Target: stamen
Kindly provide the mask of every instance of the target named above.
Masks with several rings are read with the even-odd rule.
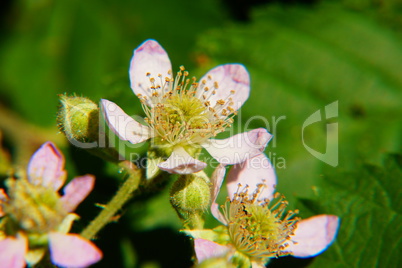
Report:
[[[224,216],[228,223],[228,227],[229,235],[233,244],[237,250],[253,259],[261,259],[262,262],[268,258],[291,254],[286,249],[288,241],[291,241],[291,237],[299,219],[295,215],[299,212],[296,210],[287,212],[286,216],[282,216],[285,210],[287,203],[283,195],[275,194],[274,198],[270,203],[268,199],[259,200],[260,195],[266,185],[263,183],[258,185],[254,191],[250,196],[248,184],[244,187],[239,183],[232,200],[228,199],[224,206],[221,206]]]
[[[168,72],[169,77],[165,77],[161,74],[157,74],[159,84],[151,73],[147,72],[151,86],[143,91],[149,92],[148,96],[137,95],[141,101],[142,106],[146,115],[146,122],[153,132],[153,137],[158,138],[164,144],[171,146],[181,143],[185,144],[196,143],[201,143],[210,138],[225,130],[234,121],[225,116],[232,114],[227,107],[229,104],[229,99],[219,99],[212,108],[211,105],[210,96],[215,95],[219,86],[216,81],[212,83],[214,90],[207,86],[207,80],[212,80],[211,76],[197,84],[195,77],[189,78],[189,72],[185,70],[184,66],[181,66],[175,78],[170,77],[171,69]]]

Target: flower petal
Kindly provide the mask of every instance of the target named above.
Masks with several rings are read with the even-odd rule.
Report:
[[[181,146],[175,149],[167,160],[157,165],[159,168],[166,171],[170,173],[179,174],[191,174],[202,170],[206,167],[206,163],[198,160],[190,156]]]
[[[234,105],[230,105],[234,110],[238,110],[249,97],[250,87],[250,78],[248,72],[244,66],[240,64],[227,64],[225,65],[221,65],[211,70],[204,76],[200,80],[199,86],[197,90],[197,97],[206,96],[208,101],[211,103],[211,107],[215,107],[217,100],[223,100],[227,103],[231,97]],[[218,87],[215,94],[213,94],[214,84],[217,81]],[[207,86],[209,91],[203,91]]]
[[[35,152],[30,161],[28,167],[28,176],[29,180],[32,184],[39,185],[52,188],[56,191],[58,191],[65,181],[66,177],[66,172],[64,169],[64,157],[54,144],[50,142],[46,142]]]
[[[118,106],[114,103],[103,98],[101,101],[102,112],[105,119],[109,127],[121,140],[125,140],[135,144],[143,142],[149,139],[151,136],[149,127],[141,124],[129,116]]]
[[[212,201],[211,206],[211,212],[216,219],[222,223],[226,225],[227,225],[227,222],[225,218],[219,209],[219,205],[216,202],[217,197],[219,193],[221,187],[226,171],[226,167],[220,164],[218,166],[213,173],[211,177],[211,181],[212,185],[211,190],[211,197]]]
[[[291,251],[293,256],[303,258],[308,257],[312,257],[319,254],[326,249],[334,241],[339,225],[339,217],[332,215],[319,215],[301,221],[297,225],[294,236],[290,237],[295,243],[289,242],[286,248],[287,251]]]
[[[63,190],[64,194],[61,198],[61,202],[63,203],[63,207],[65,208],[67,212],[71,212],[75,210],[78,205],[85,199],[92,190],[94,186],[95,181],[95,177],[91,175],[84,175],[86,176],[77,177],[73,179],[70,183],[65,186]]]
[[[202,145],[211,155],[213,157],[221,163],[226,165],[229,164],[237,164],[245,161],[246,159],[251,158],[261,153],[265,148],[268,142],[272,136],[267,130],[263,128],[259,128],[243,133],[235,135],[226,139],[219,140],[215,139],[210,139]]]
[[[4,216],[4,211],[2,209],[2,203],[3,203],[7,202],[8,198],[8,197],[5,191],[3,190],[5,189],[0,188],[0,217]]]
[[[230,249],[226,246],[221,245],[211,241],[203,239],[195,239],[194,241],[194,245],[196,256],[198,260],[198,262],[201,262],[205,260],[210,258],[222,256],[228,252],[229,250]]]
[[[16,238],[8,237],[0,241],[0,263],[2,268],[14,268],[25,267],[25,260],[24,258],[27,251],[27,240],[22,237]]]
[[[250,196],[258,189],[258,185],[263,183],[264,187],[260,189],[259,198],[261,200],[268,198],[269,199],[273,199],[273,194],[275,190],[275,186],[277,182],[276,176],[274,168],[269,160],[265,154],[261,153],[254,157],[249,159],[244,162],[233,166],[229,172],[227,178],[227,183],[228,195],[232,200],[234,195],[239,189],[239,184],[243,185],[240,189],[241,190],[247,185]]]
[[[147,97],[148,101],[147,103],[150,107],[151,94],[152,96],[151,87],[164,86],[160,83],[164,83],[166,77],[171,78],[171,71],[172,69],[170,60],[166,52],[156,40],[147,40],[135,50],[130,65],[129,76],[130,74],[131,87],[136,95],[140,94]],[[154,85],[150,82],[150,77],[155,79]],[[159,74],[163,76],[160,79],[158,76]]]
[[[250,268],[265,268],[266,266],[261,261],[257,262],[258,261],[254,261],[251,263],[252,267]]]
[[[6,201],[8,200],[8,196],[3,188],[0,188],[0,201]]]
[[[76,234],[63,234],[55,232],[51,232],[49,235],[49,244],[51,256],[52,263],[56,264],[56,265],[65,267],[76,268],[86,267],[95,263],[99,261],[102,257],[102,252],[90,241],[83,238]]]

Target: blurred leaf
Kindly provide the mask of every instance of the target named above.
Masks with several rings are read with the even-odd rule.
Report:
[[[152,7],[148,1],[99,1],[95,0],[81,1],[74,0],[66,1],[44,0],[40,1],[20,0],[14,4],[13,16],[9,16],[10,34],[2,37],[3,41],[0,52],[0,96],[6,96],[13,108],[17,110],[27,119],[33,123],[43,125],[55,125],[56,106],[58,105],[57,94],[74,92],[90,98],[96,102],[101,98],[109,98],[128,109],[129,114],[141,113],[141,106],[129,87],[128,69],[133,49],[140,45],[147,38],[155,38],[168,50],[176,68],[182,64],[192,65],[191,48],[199,32],[225,20],[222,10],[216,1],[211,0],[200,2],[195,6],[184,0],[176,0],[167,4],[162,0],[152,1]]]
[[[6,176],[9,171],[10,173],[11,166],[11,162],[9,153],[5,150],[4,149],[2,145],[3,145],[2,134],[0,130],[0,180],[1,180]]]
[[[131,205],[127,214],[127,216],[133,218],[132,226],[133,230],[138,231],[147,231],[153,229],[167,227],[172,227],[178,230],[182,228],[181,222],[177,215],[176,211],[173,208],[170,203],[170,186],[166,186],[164,190],[149,199],[144,200],[140,200]]]
[[[311,187],[324,169],[333,170],[333,168],[323,163],[308,152],[302,141],[302,127],[307,118],[319,109],[322,115],[325,106],[335,101],[339,101],[339,117],[314,123],[304,129],[304,143],[319,152],[324,153],[327,138],[329,143],[336,143],[336,132],[326,132],[326,123],[339,122],[339,168],[349,168],[355,166],[357,159],[367,159],[378,164],[380,152],[401,150],[402,76],[402,39],[393,32],[369,17],[347,10],[335,5],[322,4],[309,9],[298,6],[291,7],[271,6],[255,10],[252,23],[246,24],[233,24],[229,27],[212,30],[199,38],[197,49],[206,63],[203,70],[213,65],[234,62],[243,63],[251,73],[251,96],[242,109],[238,119],[240,128],[236,132],[244,131],[257,127],[265,127],[276,136],[270,143],[267,152],[276,167],[279,179],[278,191],[304,196],[312,196]]]
[[[319,184],[317,202],[320,209],[313,212],[339,215],[341,219],[341,225],[337,237],[336,243],[331,246],[329,250],[315,259],[311,267],[378,267],[401,267],[402,261],[400,254],[402,247],[402,200],[400,193],[402,186],[402,155],[388,155],[382,167],[367,165],[359,168],[350,173],[331,174],[322,178]]]

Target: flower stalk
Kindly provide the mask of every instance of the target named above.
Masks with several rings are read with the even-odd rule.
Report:
[[[141,170],[137,168],[134,164],[128,161],[123,161],[118,165],[125,169],[128,174],[127,178],[115,195],[103,209],[99,215],[82,231],[80,235],[85,238],[90,239],[94,238],[99,231],[107,224],[112,221],[113,218],[117,213],[123,206],[133,195],[134,191],[137,190],[140,184],[142,176]]]

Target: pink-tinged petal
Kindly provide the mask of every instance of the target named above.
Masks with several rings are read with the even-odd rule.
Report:
[[[264,263],[260,262],[253,261],[251,264],[252,266],[252,268],[264,268],[266,267]]]
[[[159,168],[170,173],[179,174],[190,174],[195,173],[202,170],[206,167],[206,163],[198,160],[190,156],[182,147],[177,147],[173,152],[167,160],[157,165]]]
[[[2,204],[6,202],[7,202],[8,198],[8,197],[5,191],[3,190],[5,189],[0,188],[0,217],[4,216],[5,215],[3,210],[2,208]]]
[[[83,238],[76,234],[63,234],[55,232],[51,232],[49,235],[49,244],[52,264],[53,263],[59,266],[73,268],[77,268],[86,267],[91,265],[99,261],[102,257],[102,252],[90,241]]]
[[[159,43],[154,40],[147,40],[135,50],[130,65],[129,76],[130,74],[131,87],[135,94],[145,96],[150,100],[152,93],[151,87],[163,86],[166,77],[171,78],[171,71],[172,69],[170,60],[165,50],[161,47]],[[155,79],[154,84],[150,82],[151,77]],[[152,103],[147,102],[148,106]]]
[[[200,263],[205,260],[210,258],[224,256],[229,250],[230,249],[226,246],[221,245],[211,241],[199,238],[194,240],[194,247],[196,255],[197,258]]]
[[[268,142],[273,136],[263,128],[259,128],[251,131],[235,135],[226,139],[219,140],[215,139],[210,139],[202,145],[210,154],[214,158],[221,163],[226,165],[229,164],[236,164],[240,163],[261,153],[265,148]]]
[[[114,103],[105,99],[101,99],[101,106],[103,115],[110,129],[122,140],[128,141],[133,144],[141,143],[149,139],[151,136],[149,127],[139,123],[131,117],[126,114],[121,108]]]
[[[260,190],[258,198],[260,200],[267,199],[265,198],[271,199],[273,198],[273,194],[275,190],[275,186],[277,182],[275,171],[270,161],[265,154],[261,153],[254,157],[249,159],[244,162],[233,166],[229,172],[227,178],[227,182],[228,196],[232,199],[235,193],[239,190],[245,189],[244,187],[248,186],[248,191],[251,196],[258,188],[259,183],[265,185]],[[239,184],[242,186],[239,189]]]
[[[52,188],[56,191],[58,191],[65,181],[66,177],[66,172],[64,169],[64,157],[54,144],[50,142],[46,142],[35,152],[30,161],[28,167],[28,176],[29,180],[32,184],[39,185]]]
[[[291,237],[292,242],[293,241],[297,243],[288,242],[289,245],[286,248],[287,251],[291,251],[293,256],[303,258],[308,257],[312,257],[319,254],[325,250],[334,241],[339,225],[339,217],[332,215],[319,215],[301,221],[297,225],[294,236]]]
[[[226,225],[227,225],[227,222],[225,218],[219,209],[219,205],[216,202],[217,197],[219,193],[221,187],[226,171],[226,167],[220,164],[218,166],[213,173],[211,177],[211,181],[212,185],[211,190],[211,197],[212,201],[211,206],[211,212],[216,219],[222,223]]]
[[[86,176],[77,177],[72,180],[69,184],[65,186],[63,190],[64,194],[61,198],[61,202],[63,203],[63,207],[65,208],[67,212],[71,212],[75,210],[78,205],[85,199],[92,190],[94,186],[95,181],[95,177],[91,175],[84,175]]]
[[[0,263],[2,268],[14,268],[25,267],[25,261],[24,257],[27,252],[27,241],[24,237],[15,238],[9,237],[0,241]]]
[[[211,107],[215,106],[218,100],[230,101],[229,98],[232,98],[233,105],[230,105],[233,109],[238,110],[249,97],[250,87],[250,78],[248,72],[244,66],[240,64],[228,64],[224,65],[221,65],[211,70],[204,76],[200,80],[199,86],[197,90],[197,96],[200,97],[205,94],[206,99],[211,102]],[[213,93],[215,81],[219,85],[214,95]],[[205,91],[206,87],[208,87],[209,91]]]
[[[0,201],[6,201],[8,200],[8,196],[3,188],[0,188]]]

